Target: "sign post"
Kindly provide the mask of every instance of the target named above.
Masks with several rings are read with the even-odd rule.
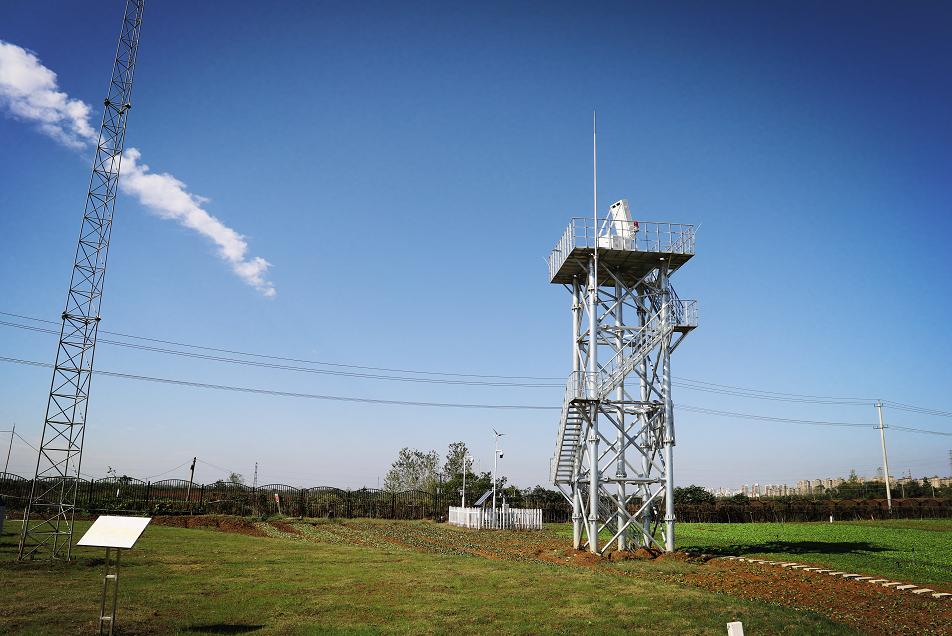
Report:
[[[99,517],[79,541],[76,546],[103,547],[106,551],[99,622],[99,634],[113,635],[117,607],[118,585],[119,581],[118,570],[121,552],[132,548],[152,518],[112,516],[105,515]]]

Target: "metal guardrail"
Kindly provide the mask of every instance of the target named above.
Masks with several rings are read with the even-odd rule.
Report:
[[[693,225],[664,222],[643,221],[629,223],[600,218],[597,232],[593,218],[576,217],[571,219],[568,226],[548,258],[550,280],[554,277],[565,261],[575,248],[593,248],[597,245],[599,249],[693,255],[695,251],[695,229]]]

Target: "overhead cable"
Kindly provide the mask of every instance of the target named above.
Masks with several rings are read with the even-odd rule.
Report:
[[[564,384],[541,384],[537,382],[525,382],[453,379],[424,377],[406,377],[304,367],[204,354],[113,340],[106,338],[99,338],[97,342],[134,349],[238,365],[316,374],[390,381],[475,386],[534,388],[551,388],[562,387]],[[15,327],[32,331],[56,335],[58,332],[45,328],[0,321],[0,326]],[[328,363],[309,362],[313,364],[326,364]]]
[[[373,404],[449,408],[510,410],[561,410],[558,406],[507,404],[452,403],[419,401],[394,400],[294,392],[206,383],[101,370],[96,370],[97,375],[200,388],[249,393],[254,394],[345,402],[353,402]],[[0,357],[0,361],[22,365],[52,368],[53,364],[8,357]]]
[[[400,377],[307,368],[206,355],[183,351],[100,338],[99,342],[135,349],[214,361],[283,370],[379,380],[484,386],[504,386],[542,388],[563,387],[564,378],[557,377],[479,374],[455,372],[414,370],[327,362],[199,345],[117,332],[101,330],[100,333],[149,342],[214,352],[295,363],[393,373],[464,378],[480,378],[493,380],[528,380],[533,382],[491,382]],[[875,398],[831,396],[774,391],[716,383],[673,375],[673,384],[686,389],[760,400],[831,405],[862,406],[874,404]],[[889,407],[916,413],[946,417],[952,417],[952,412],[938,410],[890,401],[883,401]],[[4,321],[0,321],[0,325],[57,335],[56,330]],[[16,313],[0,311],[0,315],[53,325],[60,325],[55,321]]]
[[[446,376],[514,380],[563,380],[565,378],[510,375],[499,375],[468,373],[414,370],[327,362],[290,357],[264,354],[192,344],[103,330],[100,333],[156,343],[244,356],[278,360],[299,363],[397,373],[403,373],[423,375]],[[55,325],[59,322],[7,312],[0,312],[3,315]],[[11,323],[11,326],[24,326]]]

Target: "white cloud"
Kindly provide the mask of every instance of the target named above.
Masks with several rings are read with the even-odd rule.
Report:
[[[266,277],[271,264],[263,258],[249,256],[246,238],[227,226],[201,207],[209,200],[187,191],[185,184],[170,174],[151,172],[149,166],[141,162],[141,152],[134,147],[124,152],[120,185],[122,191],[135,197],[143,205],[162,218],[171,219],[211,240],[217,248],[219,256],[227,262],[236,275],[267,297],[276,296],[276,288]],[[89,123],[91,109],[85,102],[69,98],[67,94],[58,90],[56,74],[41,63],[35,54],[20,47],[0,40],[0,107],[15,119],[35,123],[40,131],[62,144],[74,150],[86,149],[98,141],[98,134]]]
[[[80,149],[88,143],[97,141],[97,135],[89,123],[90,107],[79,100],[71,99],[64,93],[57,90],[57,77],[55,73],[41,64],[35,54],[20,47],[0,40],[0,102],[14,118],[36,123],[40,131],[71,148]]]
[[[146,206],[162,218],[173,219],[213,241],[217,247],[219,255],[230,264],[233,271],[246,282],[269,298],[277,294],[272,283],[264,278],[271,264],[261,257],[247,257],[248,246],[244,237],[224,224],[201,207],[208,200],[187,192],[185,184],[170,174],[151,172],[149,166],[141,162],[141,154],[136,148],[128,148],[123,156],[120,184],[122,191],[136,197],[142,205]]]

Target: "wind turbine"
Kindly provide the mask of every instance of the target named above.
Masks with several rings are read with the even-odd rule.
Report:
[[[493,480],[493,511],[496,512],[496,495],[497,469],[498,459],[503,458],[503,453],[498,446],[499,438],[506,434],[501,433],[492,428],[492,430],[495,436],[494,453]]]

